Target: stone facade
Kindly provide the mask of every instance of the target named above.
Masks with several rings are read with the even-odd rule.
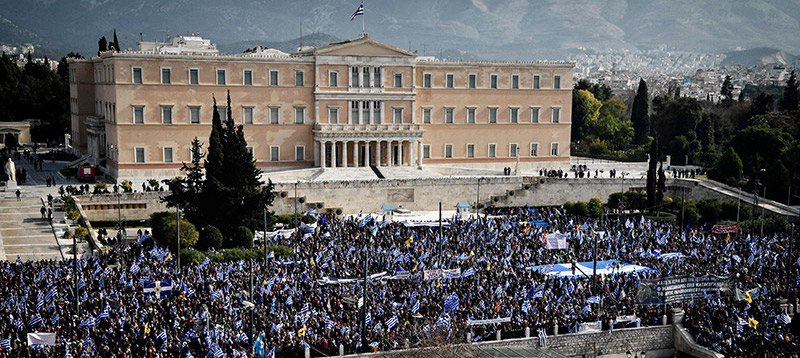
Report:
[[[185,38],[196,45],[194,50],[183,46],[139,42],[139,51],[105,52],[86,60],[70,59],[69,76],[73,147],[100,164],[116,178],[167,178],[178,175],[182,162],[191,162],[191,140],[196,137],[207,143],[213,115],[212,98],[225,107],[225,93],[230,90],[232,118],[244,126],[244,134],[258,167],[265,172],[303,167],[422,166],[422,162],[499,167],[508,166],[565,165],[569,163],[573,62],[450,61],[420,56],[413,52],[373,40],[368,35],[318,48],[303,48],[292,54],[273,50],[231,55],[222,55],[205,39]],[[223,121],[227,110],[220,110]]]

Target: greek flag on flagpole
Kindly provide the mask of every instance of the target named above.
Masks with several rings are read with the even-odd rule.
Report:
[[[363,4],[360,4],[360,5],[357,9],[351,16],[350,22],[354,20],[356,16],[363,15],[364,13],[364,11]]]
[[[474,267],[471,267],[465,271],[462,275],[462,278],[464,278],[468,277],[473,276],[475,272],[474,271]]]
[[[591,306],[590,305],[586,305],[582,310],[583,314],[587,314],[592,312]]]
[[[365,324],[367,325],[371,324],[372,321],[371,314],[370,312],[367,312],[365,318]]]
[[[326,327],[327,330],[331,330],[334,328],[335,324],[335,322],[328,317],[325,317],[325,321]]]
[[[156,337],[156,338],[161,340],[164,341],[168,338],[167,337],[165,329],[162,329]]]
[[[11,348],[10,343],[10,339],[2,339],[4,340],[0,340],[0,349],[1,347],[3,351],[10,351]]]
[[[601,300],[599,296],[592,296],[586,300],[587,303],[594,304],[600,304],[601,302]]]
[[[417,313],[419,311],[420,305],[419,301],[417,300],[412,307],[411,311],[413,312],[411,313]]]

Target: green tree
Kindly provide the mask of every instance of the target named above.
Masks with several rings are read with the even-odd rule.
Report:
[[[774,96],[762,92],[754,98],[751,104],[751,108],[749,113],[749,117],[753,117],[762,114],[768,113],[774,109]]]
[[[631,120],[634,130],[634,142],[638,144],[644,143],[650,133],[649,95],[646,82],[640,78],[640,82],[637,91],[632,107]]]
[[[738,132],[730,141],[730,145],[740,157],[745,167],[751,171],[751,180],[755,178],[761,169],[769,166],[774,160],[778,159],[784,149],[791,145],[793,139],[790,134],[778,130],[760,126],[752,126],[744,129]]]
[[[726,97],[727,98],[732,98],[733,84],[731,83],[731,79],[729,75],[726,75],[723,82],[720,92],[721,95]]]
[[[227,119],[223,125],[216,111],[216,102],[214,106],[214,114],[205,167],[206,175],[203,191],[204,205],[201,216],[205,221],[219,228],[230,238],[236,228],[243,226],[251,228],[262,227],[262,211],[272,203],[274,197],[272,181],[265,183],[261,179],[261,171],[255,167],[255,162],[247,147],[242,125],[237,125],[231,111],[230,94],[227,96]],[[231,247],[237,244],[229,240],[222,246]]]
[[[780,202],[785,203],[787,202],[788,198],[790,182],[790,174],[788,169],[782,162],[781,160],[775,160],[767,169],[767,175],[765,181],[767,198]]]
[[[243,226],[239,226],[236,230],[234,234],[234,246],[242,248],[253,248],[253,238],[254,236],[251,230]]]
[[[793,111],[797,110],[800,103],[800,95],[798,91],[799,84],[796,78],[795,71],[792,71],[790,76],[787,80],[786,84],[784,88],[783,96],[780,103],[780,109],[784,111]]]
[[[114,29],[113,34],[113,40],[112,45],[113,43],[113,48],[110,48],[116,52],[118,52],[121,50],[117,36],[116,29]]]
[[[185,178],[178,177],[165,182],[168,186],[171,193],[162,199],[167,205],[167,207],[175,207],[179,206],[186,218],[192,222],[204,222],[201,213],[201,206],[204,180],[203,169],[200,163],[204,160],[205,155],[202,151],[202,145],[196,136],[192,141],[191,158],[191,167],[184,161],[181,171],[187,174]]]
[[[198,243],[197,245],[198,249],[205,251],[212,249],[218,249],[222,248],[223,242],[223,237],[221,232],[215,226],[211,225],[207,225],[201,230]]]
[[[741,179],[743,166],[742,161],[736,152],[732,147],[729,147],[717,161],[714,173],[713,179],[717,180],[732,186],[738,186]]]
[[[603,103],[599,111],[597,120],[587,122],[587,134],[609,144],[609,147],[617,150],[626,148],[631,142],[633,138],[633,128],[629,120],[623,118],[627,107],[621,101],[616,99],[610,99]]]
[[[661,204],[664,199],[664,193],[666,189],[666,176],[665,172],[663,168],[663,163],[661,163],[659,167],[658,174],[656,190],[656,203]]]
[[[108,43],[104,35],[98,41],[98,56],[101,52],[108,51]]]

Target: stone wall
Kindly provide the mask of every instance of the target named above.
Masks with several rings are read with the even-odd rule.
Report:
[[[531,338],[508,339],[504,340],[479,343],[465,344],[467,353],[472,348],[479,348],[485,351],[489,351],[493,348],[510,347],[529,347],[554,352],[567,357],[596,357],[601,351],[604,357],[624,357],[627,351],[638,352],[646,351],[648,357],[663,358],[674,356],[673,325],[621,329],[615,330],[612,335],[606,331],[595,333],[573,334],[564,334],[556,336],[547,336],[547,347],[541,347],[535,331],[531,331]],[[383,356],[425,356],[425,350],[410,349],[405,351],[395,351],[383,352]],[[350,357],[362,357],[375,356],[371,354],[350,355]]]
[[[606,331],[595,333],[548,336],[547,341],[547,348],[569,357],[582,356],[594,356],[601,351],[604,355],[625,353],[628,349],[632,352],[669,350],[673,348],[673,325],[660,326],[624,329],[619,329],[610,334]],[[654,355],[648,354],[648,358]]]
[[[148,219],[151,213],[167,210],[166,204],[161,202],[161,197],[170,193],[168,192],[133,192],[135,193],[83,195],[76,196],[80,201],[87,217],[92,221],[116,221],[121,214],[122,220],[135,220]],[[118,199],[120,206],[118,211]]]
[[[285,183],[276,184],[275,189],[279,194],[273,204],[273,209],[277,213],[293,213],[295,198],[295,184],[297,189],[298,209],[305,210],[314,207],[333,210],[340,209],[345,213],[372,212],[380,211],[381,205],[388,204],[410,210],[438,210],[439,201],[445,210],[452,210],[456,203],[463,201],[474,204],[479,195],[481,203],[499,206],[533,206],[560,205],[567,201],[586,201],[598,196],[604,203],[611,193],[633,188],[640,189],[646,185],[644,179],[590,179],[559,179],[528,176],[498,176],[481,178],[473,177],[456,177],[432,178],[346,181]]]
[[[341,210],[342,213],[379,212],[382,205],[387,204],[410,210],[436,211],[441,201],[444,210],[453,210],[456,203],[464,201],[474,205],[479,193],[481,204],[492,204],[496,206],[537,206],[560,205],[568,201],[587,201],[595,197],[605,202],[610,194],[624,190],[645,191],[646,179],[564,179],[527,176],[492,176],[479,178],[475,177],[450,177],[407,179],[374,179],[349,181],[303,182],[296,184],[298,209],[318,208],[320,212]],[[666,183],[666,196],[677,198],[685,193],[685,197],[696,201],[706,198],[715,198],[721,201],[737,201],[739,192],[714,182],[669,178]],[[120,195],[122,218],[128,220],[146,219],[154,212],[167,210],[166,205],[159,199],[168,192],[136,192]],[[101,194],[79,196],[90,220],[117,220],[117,194]],[[295,183],[276,183],[275,187],[276,195],[272,209],[278,214],[290,214],[294,212],[295,196]],[[766,215],[786,215],[785,206],[768,201],[766,207]],[[750,205],[753,199],[751,195],[741,197],[742,205]]]

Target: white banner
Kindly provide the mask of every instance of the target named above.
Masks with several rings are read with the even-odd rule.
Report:
[[[446,279],[461,278],[461,271],[460,267],[455,269],[433,269],[424,271],[424,280]]]
[[[56,343],[55,333],[50,333],[36,332],[34,333],[28,333],[27,336],[28,346],[36,345],[49,345],[54,346]]]
[[[567,239],[570,238],[570,234],[564,234],[556,232],[557,233],[547,233],[545,238],[546,242],[546,248],[550,250],[557,249],[568,249]]]
[[[504,317],[500,318],[489,319],[477,320],[469,320],[467,321],[468,325],[480,325],[489,324],[502,323],[506,323],[511,321],[511,317]]]
[[[584,333],[601,332],[602,330],[602,325],[601,321],[595,321],[597,322],[592,322],[580,323],[578,329],[578,333]]]

